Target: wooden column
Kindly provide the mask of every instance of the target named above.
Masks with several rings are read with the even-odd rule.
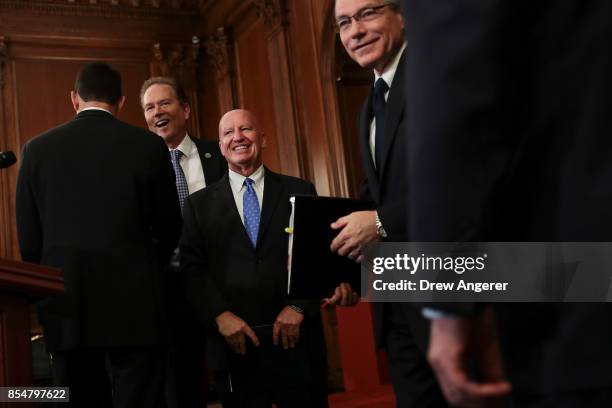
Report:
[[[295,76],[291,68],[292,57],[289,48],[288,34],[287,30],[288,24],[286,5],[286,0],[255,0],[254,4],[256,8],[258,17],[263,20],[267,31],[267,50],[273,90],[274,113],[281,168],[283,173],[299,177],[306,177],[303,162],[304,158],[300,148],[300,139],[297,123],[295,96],[293,87],[295,83]]]
[[[228,38],[223,27],[220,27],[205,43],[205,45],[209,61],[214,70],[217,83],[217,89],[219,108],[221,114],[233,109],[237,106],[235,88],[232,80],[233,72],[233,61],[231,57],[230,47]]]

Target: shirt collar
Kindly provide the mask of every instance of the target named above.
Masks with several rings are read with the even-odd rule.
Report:
[[[236,191],[240,191],[243,186],[244,180],[248,178],[230,169],[229,170],[229,176],[230,182],[235,190]],[[263,164],[253,173],[248,177],[253,180],[255,185],[259,185],[263,179],[265,171]]]
[[[384,81],[385,81],[389,88],[391,88],[393,80],[399,64],[399,60],[400,60],[406,47],[406,43],[405,41],[397,54],[396,54],[394,58],[382,74],[383,75],[378,75],[374,70],[375,77],[375,81],[382,77]]]
[[[197,148],[195,144],[189,135],[187,133],[181,142],[176,148],[177,149],[168,149],[171,150],[178,150],[182,152],[184,156],[189,157]]]
[[[88,107],[81,109],[76,113],[78,114],[82,112],[90,110],[94,110],[103,111],[108,113],[112,115],[112,113],[108,110],[102,108],[96,107]]]

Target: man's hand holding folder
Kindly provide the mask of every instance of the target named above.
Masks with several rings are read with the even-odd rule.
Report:
[[[341,256],[346,256],[350,259],[360,263],[363,259],[362,253],[362,248],[365,244],[379,240],[376,227],[376,211],[357,211],[341,217],[331,224],[332,229],[340,231],[332,242],[330,247],[331,251],[336,253]]]

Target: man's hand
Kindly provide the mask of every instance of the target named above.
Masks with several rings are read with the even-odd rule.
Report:
[[[346,256],[350,259],[355,259],[358,263],[363,259],[361,252],[363,245],[379,240],[376,229],[376,211],[359,211],[340,218],[331,224],[331,228],[335,230],[342,229],[332,242],[330,248],[332,252],[336,252],[341,256]]]
[[[278,346],[280,337],[283,349],[294,348],[299,340],[300,334],[300,326],[304,318],[303,314],[296,311],[289,306],[285,306],[276,319],[273,328],[273,344]]]
[[[232,350],[236,353],[242,355],[246,355],[246,342],[245,335],[252,341],[255,346],[259,346],[259,340],[253,331],[246,322],[229,311],[225,311],[216,317],[216,322],[219,332],[222,334]]]
[[[342,306],[354,306],[359,302],[360,298],[359,294],[353,291],[351,285],[348,283],[341,283],[337,288],[336,286],[334,293],[331,297],[323,299],[322,302],[321,308],[325,308],[335,306],[337,305]]]
[[[478,317],[469,318],[453,317],[436,319],[432,320],[430,341],[428,352],[428,359],[436,374],[445,397],[452,406],[463,407],[486,407],[495,406],[501,402],[501,398],[510,392],[511,387],[504,377],[499,346],[495,333],[495,321],[492,309],[488,308]],[[466,361],[471,358],[475,358],[484,382],[477,382],[470,378],[466,370]]]

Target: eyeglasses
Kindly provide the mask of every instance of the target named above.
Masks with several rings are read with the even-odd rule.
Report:
[[[352,20],[361,22],[365,22],[374,20],[382,14],[381,10],[386,7],[393,5],[388,3],[387,3],[382,5],[373,7],[366,7],[361,9],[356,13],[352,16],[347,16],[339,18],[336,22],[336,28],[338,32],[343,32],[347,30],[351,27]]]

